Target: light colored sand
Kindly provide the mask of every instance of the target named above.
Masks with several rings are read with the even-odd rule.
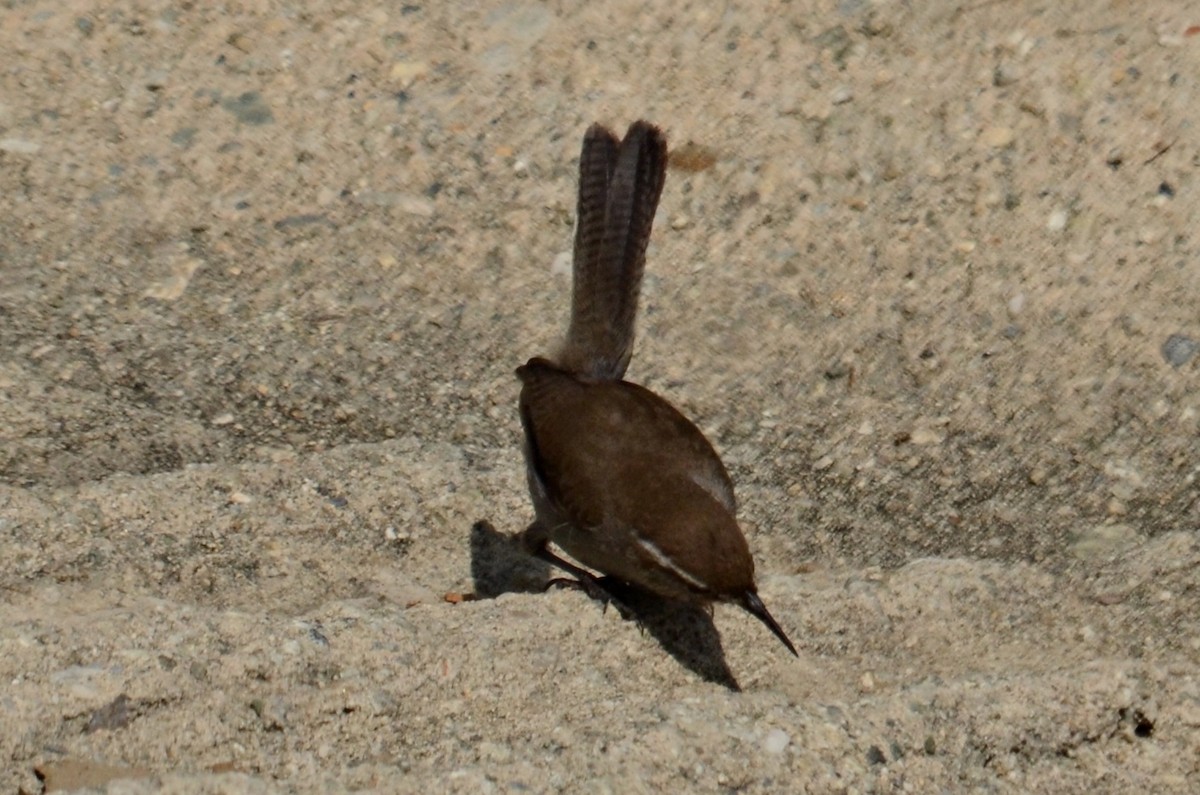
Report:
[[[714,10],[692,3],[376,3],[82,3],[22,2],[0,15],[0,790],[33,793],[131,771],[111,792],[437,791],[622,792],[1197,792],[1200,788],[1200,354],[1174,367],[1166,361],[1200,338],[1198,147],[1199,18],[1179,2],[917,3],[800,0]],[[550,348],[565,319],[569,249],[579,137],[594,119],[620,127],[642,116],[716,157],[707,170],[670,172],[650,255],[633,377],[671,398],[708,432],[733,472],[765,599],[800,648],[798,662],[745,614],[648,611],[645,633],[573,592],[524,593],[545,572],[514,559],[480,519],[509,534],[530,520],[518,446],[514,366]],[[449,605],[443,594],[508,590],[498,597]]]

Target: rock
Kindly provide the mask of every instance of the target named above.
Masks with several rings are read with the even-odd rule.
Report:
[[[1139,539],[1139,535],[1133,526],[1126,524],[1101,524],[1084,531],[1077,536],[1071,545],[1071,553],[1079,559],[1092,560],[1112,557],[1135,545]]]
[[[29,155],[36,154],[42,146],[37,142],[24,139],[11,138],[0,139],[0,152],[11,154],[25,154]]]
[[[763,742],[763,749],[770,754],[780,754],[785,750],[790,743],[791,739],[789,735],[781,729],[775,728],[768,732]]]
[[[937,431],[926,427],[917,427],[911,433],[909,440],[913,445],[924,446],[940,444],[943,440],[943,435]]]
[[[1161,350],[1163,357],[1171,366],[1178,368],[1187,363],[1200,349],[1200,343],[1182,334],[1171,334],[1163,343]]]
[[[1046,226],[1049,231],[1054,232],[1059,232],[1066,228],[1069,217],[1068,212],[1064,209],[1059,208],[1053,211],[1048,218]]]
[[[1008,127],[1004,126],[992,126],[984,130],[980,136],[980,141],[985,145],[992,148],[1006,148],[1012,145],[1015,141],[1015,131]]]
[[[260,93],[256,91],[245,92],[234,98],[226,98],[220,101],[221,107],[233,115],[241,123],[258,126],[274,123],[274,118],[272,112],[263,99]]]

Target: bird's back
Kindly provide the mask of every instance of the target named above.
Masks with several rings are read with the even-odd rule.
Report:
[[[717,598],[753,587],[753,562],[734,515],[736,508],[732,483],[720,459],[698,428],[666,401],[642,387],[623,381],[589,381],[570,374],[543,359],[534,359],[517,370],[523,385],[520,400],[521,415],[526,434],[531,472],[555,516],[549,520],[560,529],[550,535],[573,556],[595,569],[673,596],[693,595]],[[637,579],[646,564],[668,565],[674,569],[658,582]]]

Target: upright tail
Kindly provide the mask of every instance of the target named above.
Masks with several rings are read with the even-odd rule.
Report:
[[[574,373],[598,380],[619,380],[625,372],[632,353],[638,297],[652,225],[664,182],[667,163],[667,148],[664,133],[646,121],[637,121],[630,126],[623,140],[618,141],[614,133],[595,123],[585,134],[580,161],[580,176],[574,256],[572,314],[565,342],[556,364]]]

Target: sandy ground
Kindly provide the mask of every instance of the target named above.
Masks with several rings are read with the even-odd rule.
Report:
[[[1200,128],[1200,11],[1179,0],[698,2],[73,2],[7,2],[0,26],[0,791],[34,793],[105,782],[111,792],[1132,792],[1200,792]],[[535,592],[547,572],[515,556],[503,539],[531,519],[520,460],[514,366],[552,347],[565,322],[577,147],[590,121],[621,127],[641,116],[664,126],[676,151],[651,249],[632,377],[671,398],[707,432],[730,464],[765,600],[801,649],[796,661],[760,625],[731,607],[705,613],[645,603],[642,630],[576,592]]]

